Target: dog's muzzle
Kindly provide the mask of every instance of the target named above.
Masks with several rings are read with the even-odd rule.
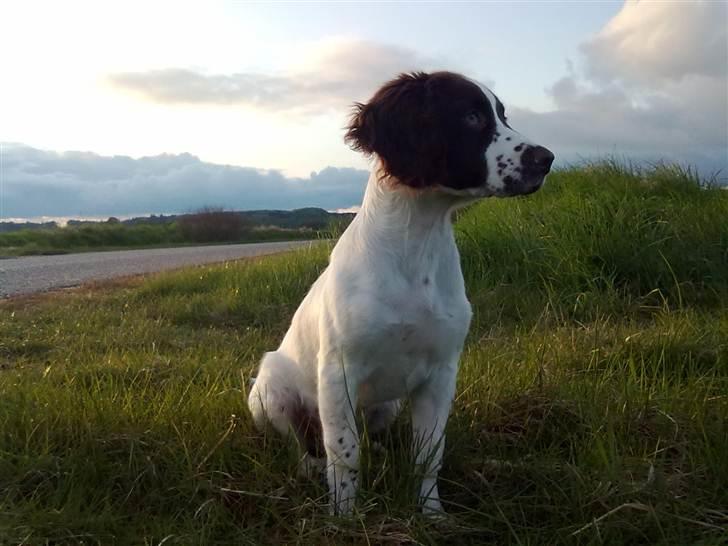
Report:
[[[555,157],[551,151],[542,146],[528,146],[521,156],[521,179],[514,189],[514,195],[526,195],[537,191],[542,185],[546,175],[550,172],[551,167]]]
[[[523,175],[530,177],[545,177],[549,172],[554,159],[554,154],[549,150],[542,146],[529,146],[523,153],[521,160]]]

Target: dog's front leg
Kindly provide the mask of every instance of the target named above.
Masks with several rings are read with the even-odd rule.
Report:
[[[347,515],[352,512],[358,486],[359,460],[359,439],[355,421],[356,395],[356,386],[346,374],[341,362],[337,360],[319,364],[318,389],[319,413],[323,431],[323,437],[327,460],[327,477],[329,489],[330,510],[332,514]]]
[[[411,395],[414,450],[416,454],[416,465],[423,474],[423,480],[420,488],[419,499],[424,514],[433,515],[444,512],[439,497],[437,481],[443,455],[445,439],[445,429],[455,391],[457,370],[457,361],[451,364],[440,368]]]

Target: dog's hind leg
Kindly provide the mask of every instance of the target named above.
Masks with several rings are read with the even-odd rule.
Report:
[[[267,352],[263,358],[256,378],[248,397],[248,403],[256,428],[263,430],[268,421],[283,437],[288,437],[295,428],[295,418],[300,412],[302,402],[297,386],[297,379],[300,373],[295,363],[284,355],[277,352]]]
[[[299,389],[300,370],[295,362],[279,352],[268,352],[262,360],[257,377],[254,381],[247,401],[257,429],[263,430],[268,421],[283,437],[295,439],[303,453],[299,467],[299,474],[316,478],[324,464],[321,428],[317,408],[307,406],[302,399]]]

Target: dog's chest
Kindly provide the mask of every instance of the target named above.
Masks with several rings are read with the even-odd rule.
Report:
[[[415,281],[391,282],[392,289],[382,293],[378,299],[379,324],[369,324],[364,349],[365,354],[362,384],[359,395],[363,404],[373,403],[405,397],[425,381],[436,367],[453,365],[459,354],[468,329],[471,315],[470,305],[466,299],[461,275],[458,269],[454,278],[445,277],[437,279],[435,275],[425,275]]]

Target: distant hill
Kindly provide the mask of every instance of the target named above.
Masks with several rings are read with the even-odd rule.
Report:
[[[354,213],[338,213],[330,212],[320,208],[310,207],[292,210],[263,210],[237,211],[247,225],[258,227],[275,227],[285,229],[299,229],[306,228],[314,230],[324,229],[334,221],[350,221],[353,217]],[[144,217],[137,217],[120,221],[113,217],[105,221],[81,220],[69,220],[67,225],[72,226],[91,225],[107,223],[119,223],[125,225],[154,225],[171,223],[189,215],[185,214],[177,215],[155,215]],[[53,229],[59,226],[54,222],[35,223],[29,222],[18,223],[14,222],[0,222],[0,233],[22,230]]]
[[[324,229],[334,221],[345,219],[350,220],[354,217],[354,213],[332,213],[323,209],[310,207],[298,209],[292,211],[278,210],[268,210],[246,211],[240,212],[241,216],[248,222],[254,225],[265,226],[272,226],[290,229],[299,229],[303,228],[318,229]]]

